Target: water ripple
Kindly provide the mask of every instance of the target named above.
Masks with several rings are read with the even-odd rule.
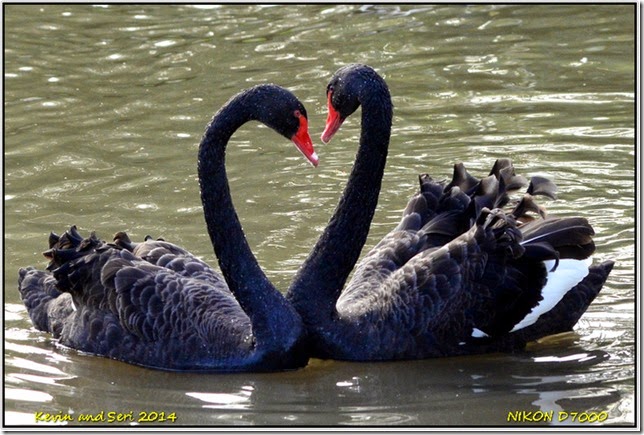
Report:
[[[635,298],[634,42],[632,5],[530,5],[468,4],[154,5],[12,4],[5,7],[5,290],[5,418],[14,424],[33,424],[35,411],[81,412],[173,410],[185,425],[364,426],[505,425],[509,409],[606,410],[611,425],[634,422]],[[103,237],[125,229],[138,241],[149,233],[179,243],[213,264],[217,264],[205,231],[196,176],[197,143],[214,112],[234,93],[253,84],[273,82],[289,87],[306,105],[321,165],[312,170],[289,145],[266,129],[250,123],[236,134],[227,153],[227,171],[235,204],[249,241],[268,277],[284,290],[330,218],[350,171],[360,133],[359,116],[349,117],[332,143],[318,144],[326,117],[325,84],[335,68],[350,62],[370,63],[386,78],[394,99],[394,126],[382,191],[366,250],[398,223],[402,209],[417,189],[419,172],[441,179],[450,177],[453,164],[462,160],[476,176],[485,175],[496,158],[510,156],[521,174],[549,174],[559,186],[559,199],[546,204],[551,215],[587,215],[596,230],[596,261],[613,258],[617,262],[606,286],[572,332],[533,344],[523,353],[454,359],[371,364],[313,360],[306,369],[290,373],[209,376],[158,372],[84,354],[58,345],[50,336],[33,329],[16,289],[17,269],[31,263],[44,268],[48,233],[74,223]]]

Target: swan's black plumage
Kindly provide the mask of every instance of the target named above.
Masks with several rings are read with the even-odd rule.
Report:
[[[147,239],[140,244],[132,243],[126,233],[117,233],[112,244],[101,241],[93,233],[84,239],[73,226],[60,237],[52,233],[45,256],[51,260],[47,272],[25,267],[19,271],[19,289],[35,328],[52,333],[64,345],[87,352],[149,367],[171,370],[228,371],[255,370],[260,371],[290,369],[304,366],[308,359],[303,340],[305,331],[300,317],[263,273],[249,247],[232,204],[224,165],[226,144],[233,133],[246,122],[257,119],[286,137],[293,140],[312,163],[318,163],[308,135],[305,108],[291,93],[274,85],[262,85],[249,89],[231,98],[213,118],[201,140],[198,168],[203,206],[209,234],[222,270],[220,274],[182,248],[164,241]]]
[[[322,141],[328,141],[347,117],[362,104],[362,125],[358,155],[347,185],[330,223],[293,281],[287,296],[302,316],[308,331],[314,356],[350,360],[388,360],[448,356],[520,349],[529,341],[571,329],[598,293],[612,268],[612,261],[589,267],[586,277],[580,261],[594,252],[593,229],[584,218],[550,218],[534,199],[537,194],[555,198],[556,185],[542,177],[533,177],[530,181],[516,174],[510,160],[498,159],[487,178],[479,179],[468,173],[462,164],[456,164],[450,182],[437,182],[427,175],[420,175],[420,191],[409,201],[399,225],[358,262],[350,283],[345,283],[365,242],[376,205],[385,163],[391,126],[392,104],[386,84],[374,70],[364,65],[350,65],[337,71],[327,89],[329,115]],[[514,202],[509,194],[527,185],[526,193]],[[557,286],[553,273],[558,271],[564,284]]]

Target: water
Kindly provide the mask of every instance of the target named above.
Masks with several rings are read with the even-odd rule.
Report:
[[[284,5],[183,6],[161,5],[5,5],[5,188],[4,337],[5,425],[29,425],[48,414],[75,426],[84,414],[99,421],[87,425],[122,426],[142,417],[176,416],[162,425],[264,426],[407,425],[424,426],[538,424],[508,420],[511,413],[542,411],[540,424],[574,424],[571,412],[584,412],[615,426],[635,423],[634,194],[634,6],[480,5]],[[418,173],[427,172],[438,178],[449,177],[453,163],[463,161],[474,174],[483,175],[497,157],[510,157],[521,174],[549,174],[559,185],[559,200],[544,203],[552,214],[588,216],[597,233],[597,260],[614,259],[617,263],[604,289],[572,333],[546,339],[517,354],[371,364],[314,360],[303,370],[273,374],[200,375],[159,372],[91,356],[58,346],[49,336],[33,329],[16,289],[18,267],[43,266],[47,234],[73,224],[106,238],[124,229],[137,241],[148,234],[170,240],[216,264],[205,233],[196,179],[196,151],[203,129],[216,109],[239,89],[271,81],[289,87],[306,105],[321,165],[313,170],[289,144],[263,127],[248,125],[237,133],[229,147],[227,166],[235,203],[250,243],[271,280],[284,290],[331,215],[354,159],[359,132],[359,116],[351,117],[328,146],[318,141],[326,117],[325,85],[336,68],[352,61],[373,65],[388,81],[395,103],[394,129],[383,189],[367,246],[371,247],[397,223],[402,209],[416,188]]]

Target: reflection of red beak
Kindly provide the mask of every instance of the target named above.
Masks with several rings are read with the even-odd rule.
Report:
[[[292,142],[295,144],[298,149],[309,161],[313,166],[317,167],[319,162],[318,157],[313,147],[312,141],[309,134],[308,129],[308,124],[307,119],[303,116],[299,116],[300,126],[296,134],[291,137]]]
[[[328,94],[328,114],[326,124],[324,131],[321,136],[322,142],[327,143],[330,141],[334,134],[338,131],[344,120],[332,105],[331,100],[331,91]]]

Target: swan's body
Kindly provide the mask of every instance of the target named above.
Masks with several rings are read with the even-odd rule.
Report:
[[[52,235],[46,257],[50,259],[49,272],[29,268],[20,270],[19,289],[34,325],[39,329],[51,332],[62,344],[83,351],[149,367],[171,370],[238,371],[246,370],[265,371],[297,368],[306,365],[308,356],[303,347],[304,330],[300,317],[262,272],[247,243],[232,203],[224,165],[225,147],[231,135],[246,122],[257,119],[293,141],[314,165],[318,163],[308,133],[305,108],[291,93],[272,84],[252,88],[235,96],[216,114],[206,130],[199,149],[199,176],[203,206],[209,233],[222,273],[217,272],[185,250],[167,242],[149,240],[133,245],[125,233],[118,233],[113,244],[102,242],[93,235],[83,240],[74,227],[60,237]]]
[[[322,139],[327,143],[345,119],[362,104],[362,129],[356,162],[340,202],[328,226],[294,280],[287,295],[305,322],[313,349],[313,356],[348,360],[387,360],[435,357],[520,349],[529,341],[571,329],[600,290],[614,264],[610,261],[589,268],[587,260],[594,250],[592,228],[584,218],[561,219],[547,218],[531,197],[538,194],[553,195],[554,185],[541,178],[534,178],[524,199],[510,212],[501,209],[509,200],[507,192],[528,183],[516,176],[509,160],[498,160],[489,177],[479,180],[468,174],[462,165],[456,165],[452,181],[448,184],[435,182],[427,176],[421,176],[421,191],[409,201],[400,224],[369,252],[357,266],[350,282],[345,284],[364,244],[376,205],[386,159],[392,116],[392,104],[386,84],[374,70],[364,65],[352,65],[339,69],[327,87],[329,115]],[[535,219],[528,212],[537,212]]]

